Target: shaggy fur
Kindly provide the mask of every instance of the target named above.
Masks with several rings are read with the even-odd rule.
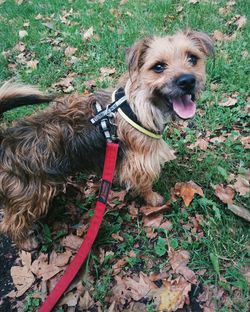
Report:
[[[104,160],[105,144],[105,139],[98,126],[93,126],[88,120],[95,114],[94,105],[97,100],[104,107],[111,103],[111,93],[102,91],[86,97],[76,94],[54,100],[50,107],[32,116],[16,122],[14,126],[0,131],[0,204],[5,213],[1,226],[1,231],[10,235],[19,246],[26,249],[32,249],[35,244],[32,238],[27,239],[27,234],[32,224],[42,216],[47,213],[51,199],[63,186],[67,181],[67,177],[75,174],[80,171],[101,172]],[[197,97],[205,82],[205,71],[204,58],[212,52],[212,43],[209,37],[203,33],[190,31],[183,33],[178,33],[173,36],[146,38],[136,43],[127,53],[127,59],[129,71],[123,80],[123,86],[130,106],[143,126],[154,131],[162,132],[167,122],[175,116],[170,99],[187,94],[177,84],[178,77],[187,74],[192,74],[195,78],[195,84],[192,90],[192,95]],[[116,113],[115,118],[118,139],[121,147],[116,172],[117,176],[122,184],[144,198],[146,202],[152,205],[157,205],[161,203],[163,198],[152,190],[153,182],[159,177],[161,166],[166,162],[174,158],[173,153],[163,139],[153,139],[135,129]],[[43,95],[37,90],[7,83],[0,90],[0,112],[25,104],[50,101],[54,97]],[[155,71],[156,64],[164,64],[164,70],[160,73]]]

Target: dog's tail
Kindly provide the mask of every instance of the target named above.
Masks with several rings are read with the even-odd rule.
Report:
[[[20,84],[15,82],[8,81],[0,87],[0,115],[5,112],[14,108],[26,105],[32,105],[42,103],[47,103],[53,100],[57,95],[48,95],[44,94],[40,91],[32,86],[28,86]]]

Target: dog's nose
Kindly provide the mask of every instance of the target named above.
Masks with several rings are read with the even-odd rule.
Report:
[[[179,88],[186,92],[192,92],[194,90],[196,79],[194,75],[192,74],[183,74],[176,79],[176,83]]]

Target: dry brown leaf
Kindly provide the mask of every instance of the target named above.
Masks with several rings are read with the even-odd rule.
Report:
[[[104,79],[105,77],[113,75],[116,71],[116,69],[114,68],[103,67],[100,69],[101,75]]]
[[[233,186],[234,189],[242,196],[247,196],[248,193],[248,196],[250,191],[249,178],[248,180],[247,176],[239,175],[236,179],[236,181]]]
[[[127,256],[119,260],[112,266],[113,270],[113,274],[116,275],[122,270],[122,268],[126,266],[128,262],[128,258]]]
[[[67,76],[68,77],[62,78],[57,82],[52,85],[52,87],[57,88],[62,88],[63,92],[65,93],[69,93],[73,91],[74,91],[74,87],[72,85],[73,80],[74,80],[77,75],[76,73],[72,73],[72,72],[68,74]]]
[[[118,241],[122,241],[120,242],[124,241],[124,238],[118,234],[116,233],[114,233],[110,236],[113,236],[111,237]]]
[[[143,222],[144,226],[158,228],[160,225],[163,219],[163,215],[159,215],[157,216],[153,216],[143,217]]]
[[[66,306],[71,307],[76,307],[76,306],[78,302],[79,296],[80,295],[76,292],[77,293],[69,292],[59,301],[58,306],[68,305]]]
[[[226,7],[228,6],[219,8],[219,13],[222,15],[227,15],[230,11],[230,7]]]
[[[62,267],[68,264],[70,259],[72,255],[71,251],[67,250],[65,252],[61,253],[57,253],[53,250],[50,256],[50,264],[54,264],[55,266]]]
[[[196,276],[194,272],[190,269],[187,266],[187,265],[189,261],[189,255],[188,251],[184,250],[176,250],[176,251],[171,247],[169,245],[168,253],[169,261],[172,268],[175,273],[180,274],[189,282],[194,284],[195,283],[197,282]]]
[[[108,204],[112,207],[113,206],[117,205],[117,203],[117,202],[124,203],[124,199],[127,194],[127,191],[126,190],[118,191],[113,191],[111,190],[109,194]],[[116,203],[114,203],[115,201]]]
[[[247,22],[247,20],[246,16],[240,16],[236,22],[235,22],[237,26],[237,29],[242,29],[240,28],[244,27]]]
[[[129,1],[127,0],[121,0],[119,5],[121,6],[127,3]]]
[[[78,250],[80,247],[82,243],[83,239],[75,235],[71,234],[63,238],[61,242],[62,246],[67,247],[73,250]]]
[[[236,33],[235,33],[230,36],[229,36],[218,30],[215,30],[212,36],[212,38],[216,41],[227,41],[234,40],[236,36]]]
[[[225,141],[227,139],[222,135],[218,137],[215,137],[211,138],[210,137],[209,142],[214,143],[221,143]]]
[[[179,5],[176,7],[176,12],[179,13],[181,13],[183,10],[183,6]]]
[[[25,44],[23,42],[19,42],[15,45],[14,49],[15,51],[24,52],[26,48]]]
[[[237,205],[231,204],[233,205],[228,205],[228,209],[234,213],[235,214],[239,216],[249,222],[250,222],[250,211],[242,206],[238,205]]]
[[[94,80],[89,80],[87,81],[86,81],[83,83],[86,88],[91,89],[95,87],[96,85],[96,81]]]
[[[187,182],[179,182],[175,184],[174,188],[171,189],[171,196],[174,200],[174,196],[176,195],[182,198],[184,202],[186,207],[188,207],[190,203],[191,203],[193,199],[195,194],[198,194],[203,197],[204,195],[203,191],[195,182],[191,181]]]
[[[114,297],[118,297],[118,302],[122,299],[131,299],[131,298],[136,301],[138,301],[141,299],[145,297],[149,294],[150,290],[157,288],[155,284],[152,282],[150,280],[144,273],[140,272],[139,277],[132,278],[127,276],[121,278],[118,276],[115,277],[117,284],[113,289],[113,291]]]
[[[62,268],[60,268],[57,266],[53,264],[48,264],[48,255],[41,253],[39,257],[33,262],[31,266],[31,270],[38,278],[42,278],[43,281],[49,280],[51,278],[62,270]]]
[[[225,186],[221,184],[216,184],[218,185],[214,185],[213,188],[215,190],[215,194],[223,203],[228,204],[233,204],[233,200],[235,195],[235,193],[234,189],[230,186]]]
[[[193,149],[197,147],[199,147],[201,150],[206,151],[208,147],[209,143],[205,140],[201,138],[198,138],[196,142],[188,146],[188,148]]]
[[[173,226],[172,222],[171,222],[167,220],[167,221],[164,222],[160,224],[159,228],[166,229],[164,230],[171,231],[173,227]]]
[[[29,60],[31,61],[27,61],[26,66],[29,68],[33,70],[37,69],[37,66],[39,62],[38,60]]]
[[[28,32],[25,30],[20,30],[19,33],[19,38],[22,39],[27,36],[28,36]]]
[[[140,212],[144,213],[142,214],[146,216],[147,216],[151,215],[155,213],[162,212],[166,210],[169,210],[170,206],[170,201],[167,202],[163,205],[159,207],[149,206],[144,206],[140,208]]]
[[[172,312],[177,310],[181,308],[183,308],[184,304],[189,304],[189,298],[188,293],[190,292],[191,288],[191,284],[186,281],[186,280],[182,278],[171,281],[164,281],[163,283],[163,287],[156,289],[152,290],[151,293],[155,303],[157,304],[157,311]]]
[[[17,289],[17,292],[15,293],[15,297],[19,297],[21,296],[31,287],[35,280],[35,278],[30,269],[25,266],[24,267],[14,266],[11,269],[10,273],[14,284]]]
[[[82,40],[88,40],[92,38],[94,34],[94,29],[92,26],[87,30],[85,31],[82,37]]]
[[[88,291],[85,291],[84,295],[80,297],[78,305],[78,307],[82,309],[83,310],[88,310],[94,305],[94,301],[90,295]]]
[[[244,147],[244,148],[249,149],[250,149],[250,136],[246,136],[248,137],[242,137],[241,136],[240,141]]]
[[[66,57],[68,57],[74,55],[77,50],[77,48],[72,47],[68,46],[65,50],[64,53]]]
[[[31,253],[27,252],[22,250],[19,254],[20,257],[22,262],[23,266],[27,267],[27,269],[29,269],[31,265],[32,261],[32,257]]]
[[[222,102],[218,103],[219,106],[226,107],[234,106],[237,102],[237,99],[236,98],[228,97],[227,101]]]

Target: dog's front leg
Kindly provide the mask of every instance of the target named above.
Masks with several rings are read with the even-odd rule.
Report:
[[[160,163],[155,163],[151,157],[147,157],[147,155],[142,155],[134,153],[127,153],[126,158],[119,168],[119,176],[121,184],[125,184],[128,189],[131,189],[134,194],[139,195],[145,200],[148,205],[157,206],[162,204],[164,199],[162,196],[152,190],[153,184],[158,177],[160,173]]]

